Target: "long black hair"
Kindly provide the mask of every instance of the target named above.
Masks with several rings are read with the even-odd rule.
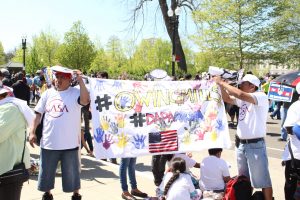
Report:
[[[165,198],[171,186],[174,182],[179,177],[180,173],[182,173],[186,171],[186,165],[185,160],[179,157],[176,157],[171,160],[171,170],[173,174],[173,175],[167,183],[164,189],[164,191],[162,199],[163,200],[167,199]]]

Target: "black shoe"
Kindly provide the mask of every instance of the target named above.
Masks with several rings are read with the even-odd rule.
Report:
[[[42,200],[53,200],[53,195],[47,192],[46,191],[43,195]]]
[[[288,141],[286,139],[278,138],[278,141]]]
[[[80,194],[76,193],[74,194],[73,194],[71,199],[74,200],[81,200],[82,196]]]
[[[111,163],[116,164],[117,164],[117,162],[116,158],[111,158],[110,161]]]
[[[269,116],[274,120],[274,116],[272,115]]]
[[[146,193],[141,192],[137,192],[133,190],[132,189],[131,193],[134,197],[135,196],[139,197],[144,198],[148,197],[148,194]]]

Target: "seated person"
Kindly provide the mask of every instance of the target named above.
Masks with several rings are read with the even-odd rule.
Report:
[[[168,172],[164,175],[163,180],[156,192],[160,200],[196,200],[200,199],[201,195],[201,191],[200,190],[196,190],[192,182],[190,175],[185,173],[186,171],[186,165],[185,160],[179,157],[176,157],[171,160],[171,165],[170,172]]]
[[[200,188],[203,193],[203,197],[208,197],[215,198],[216,195],[221,197],[224,195],[225,183],[229,181],[230,180],[230,176],[228,166],[225,160],[221,159],[222,148],[213,148],[208,150],[209,156],[203,159],[200,166],[200,182],[199,180]]]
[[[200,163],[199,163],[195,160],[192,158],[192,154],[191,153],[185,154],[187,153],[175,153],[172,158],[176,158],[178,157],[184,159],[186,164],[186,173],[190,174],[191,178],[195,188],[198,189],[200,189],[199,184],[199,177],[198,177],[191,172],[190,169],[194,167],[196,168],[200,168]],[[167,162],[168,166],[169,169],[166,171],[170,171],[171,167],[171,161]]]

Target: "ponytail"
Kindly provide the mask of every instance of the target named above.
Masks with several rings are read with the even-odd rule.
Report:
[[[167,199],[165,198],[171,186],[175,180],[177,180],[180,174],[180,171],[179,170],[175,170],[177,171],[173,172],[173,175],[167,183],[164,189],[164,191],[162,199],[163,200]]]

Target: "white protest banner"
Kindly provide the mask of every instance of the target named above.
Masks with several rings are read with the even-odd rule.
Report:
[[[133,157],[154,154],[163,154],[179,152],[192,152],[215,147],[230,148],[231,144],[228,130],[226,114],[218,86],[213,81],[140,81],[120,80],[98,79],[90,79],[90,89],[92,116],[92,122],[95,145],[94,151],[97,158],[126,157]]]

